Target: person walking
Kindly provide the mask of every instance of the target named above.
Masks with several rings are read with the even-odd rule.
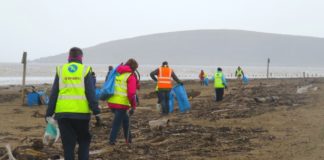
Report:
[[[239,65],[235,72],[235,77],[237,77],[237,79],[241,80],[244,75],[244,73],[241,67]]]
[[[114,95],[107,100],[108,106],[112,111],[114,113],[114,117],[112,127],[109,138],[109,145],[115,145],[119,130],[122,125],[123,128],[124,136],[126,143],[132,143],[132,140],[129,123],[129,116],[133,115],[136,108],[136,90],[139,84],[137,80],[136,76],[134,72],[138,67],[138,62],[134,59],[129,59],[125,65],[120,65],[116,71],[120,74],[116,76],[115,81]],[[128,110],[128,115],[127,113]]]
[[[203,70],[202,69],[199,75],[200,82],[201,86],[205,86],[204,85],[205,74]]]
[[[96,123],[97,125],[101,124],[100,114],[100,110],[98,107],[98,103],[95,97],[95,87],[93,81],[93,77],[91,74],[91,67],[82,64],[83,53],[81,49],[76,47],[72,47],[69,52],[68,63],[57,67],[55,77],[48,106],[46,113],[46,117],[51,117],[55,114],[54,118],[58,121],[64,153],[64,160],[74,160],[74,151],[77,142],[78,144],[78,160],[89,160],[89,150],[91,139],[91,135],[89,129],[89,124],[91,116],[91,110],[96,118]]]
[[[221,101],[222,101],[224,93],[224,88],[227,88],[227,82],[225,77],[222,71],[222,68],[218,68],[217,71],[214,76],[214,83],[216,98],[216,102]]]
[[[108,69],[107,76],[106,74],[105,83],[108,79],[108,77],[112,70],[113,70],[113,66],[109,66]]]
[[[161,104],[162,108],[162,113],[163,115],[167,115],[169,112],[169,95],[172,88],[172,82],[171,78],[178,83],[178,84],[183,85],[183,84],[178,78],[172,69],[168,67],[168,61],[167,63],[166,61],[162,63],[162,66],[155,70],[150,73],[151,78],[156,82],[157,82],[158,90],[158,98]],[[157,75],[157,79],[156,77]]]

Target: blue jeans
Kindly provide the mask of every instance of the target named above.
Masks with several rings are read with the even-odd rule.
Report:
[[[112,111],[114,114],[115,115],[114,118],[111,131],[110,133],[110,137],[109,139],[110,143],[116,143],[117,135],[118,137],[119,130],[121,126],[122,125],[124,133],[124,137],[126,141],[126,143],[131,143],[131,134],[129,126],[129,117],[127,113],[127,110],[113,109],[112,110]]]
[[[160,101],[162,108],[162,114],[168,114],[169,112],[169,101],[170,91],[172,90],[159,90],[158,93],[158,97]]]

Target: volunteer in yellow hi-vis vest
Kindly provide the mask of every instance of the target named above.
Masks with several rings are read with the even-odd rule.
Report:
[[[223,98],[224,92],[224,88],[227,88],[227,82],[225,77],[223,73],[221,68],[218,68],[216,73],[215,74],[213,78],[214,80],[214,85],[216,96],[216,101],[221,101]]]
[[[241,67],[239,65],[237,69],[235,72],[235,77],[237,77],[237,79],[241,80],[244,75],[244,73]]]
[[[98,107],[98,103],[95,97],[95,87],[93,81],[93,77],[91,74],[91,67],[88,67],[82,64],[83,53],[80,48],[75,47],[70,49],[68,63],[57,67],[56,70],[57,71],[53,85],[48,107],[46,113],[46,117],[53,117],[58,121],[64,153],[64,159],[69,160],[74,160],[74,148],[78,142],[78,160],[89,160],[89,150],[91,139],[91,135],[89,129],[89,124],[91,116],[91,110],[96,118],[96,125],[100,125],[101,122],[100,117],[100,110]]]
[[[131,132],[130,131],[129,116],[131,116],[136,108],[136,101],[137,79],[134,73],[138,67],[138,64],[135,59],[129,59],[124,65],[120,65],[116,70],[117,74],[115,78],[114,95],[107,99],[108,106],[114,114],[114,118],[111,131],[110,130],[109,143],[111,145],[115,145],[119,130],[121,126],[123,127],[124,137],[127,144],[132,142]],[[129,109],[129,114],[126,113]]]

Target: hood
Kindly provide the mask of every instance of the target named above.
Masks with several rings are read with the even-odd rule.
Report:
[[[132,68],[131,70],[130,66],[126,65],[122,65],[118,67],[117,70],[118,73],[121,74],[129,72],[131,73],[132,72]]]

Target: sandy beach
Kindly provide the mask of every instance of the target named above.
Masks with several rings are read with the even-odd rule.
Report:
[[[131,145],[126,145],[121,133],[116,146],[108,146],[108,135],[111,128],[113,115],[102,102],[104,127],[95,127],[93,117],[91,130],[93,137],[91,145],[91,159],[178,159],[208,159],[229,160],[236,159],[245,160],[258,159],[307,160],[324,159],[324,120],[324,98],[324,79],[318,78],[314,79],[291,79],[251,80],[249,85],[242,86],[235,80],[230,80],[228,90],[226,90],[224,100],[218,103],[214,102],[214,93],[213,86],[200,86],[198,81],[184,81],[192,107],[190,113],[180,113],[175,105],[175,112],[162,118],[155,108],[157,99],[154,93],[154,83],[147,81],[141,82],[141,88],[139,92],[140,104],[131,119],[131,128],[134,139]],[[21,106],[20,86],[0,86],[0,158],[6,153],[5,145],[10,144],[14,155],[18,160],[29,159],[52,159],[63,155],[60,140],[51,147],[43,146],[41,142],[46,123],[44,117],[46,106],[37,106],[33,107]],[[169,125],[156,128],[150,128],[149,120],[169,119]],[[51,84],[37,85],[38,89],[50,91]]]

